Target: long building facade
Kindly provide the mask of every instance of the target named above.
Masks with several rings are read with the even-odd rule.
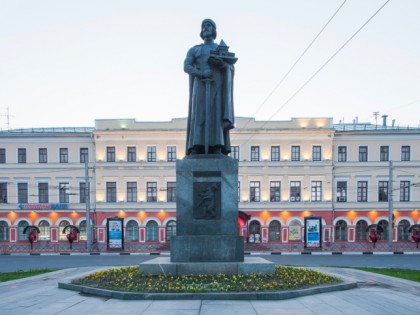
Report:
[[[304,251],[305,218],[313,216],[322,218],[322,250],[335,251],[384,250],[418,250],[412,236],[420,219],[420,129],[389,126],[385,123],[378,125],[357,123],[349,124],[333,124],[332,118],[294,118],[289,121],[257,121],[252,118],[236,118],[236,127],[231,134],[232,150],[231,157],[239,160],[238,198],[239,202],[238,230],[249,248],[264,249],[274,251]],[[168,250],[172,234],[176,234],[176,160],[185,157],[186,118],[180,118],[165,122],[140,122],[133,119],[95,120],[95,128],[43,128],[0,131],[0,252],[29,251],[28,227],[38,230],[32,246],[34,250],[51,251],[69,251],[66,225],[75,226],[79,232],[72,246],[73,250],[109,250],[109,220],[115,218],[123,219],[123,249],[129,251]],[[372,226],[378,232],[379,238],[375,245],[370,237]]]

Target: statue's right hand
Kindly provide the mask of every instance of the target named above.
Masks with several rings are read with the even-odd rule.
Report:
[[[212,71],[209,69],[205,70],[204,69],[202,76],[204,78],[210,78],[212,75]]]

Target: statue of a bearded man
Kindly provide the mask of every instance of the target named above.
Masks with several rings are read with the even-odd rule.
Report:
[[[184,71],[189,74],[189,92],[189,109],[187,130],[186,155],[197,154],[223,154],[227,155],[231,151],[229,131],[234,128],[233,84],[234,72],[234,64],[237,60],[232,53],[228,52],[228,47],[223,43],[223,39],[219,46],[215,41],[217,35],[215,22],[210,19],[206,19],[202,22],[200,36],[204,42],[191,48],[188,52],[184,64]]]

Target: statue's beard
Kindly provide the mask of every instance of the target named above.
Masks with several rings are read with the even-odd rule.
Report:
[[[208,31],[204,31],[203,33],[203,37],[206,38],[211,38],[212,36],[212,32]]]

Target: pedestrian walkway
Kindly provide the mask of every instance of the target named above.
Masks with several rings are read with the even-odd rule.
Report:
[[[359,315],[368,314],[417,314],[420,307],[420,284],[417,283],[350,269],[325,267],[313,269],[333,274],[360,283],[360,287],[356,289],[326,293],[288,300],[276,301],[232,301],[200,300],[188,301],[184,300],[170,301],[127,301],[80,295],[79,293],[58,288],[58,282],[72,279],[97,270],[111,268],[109,267],[84,267],[63,270],[30,278],[0,283],[0,314],[4,315],[37,314],[72,314],[91,315],[95,314],[108,315],[124,314],[155,315],[215,315],[235,314],[248,315],[305,314],[355,314]]]

